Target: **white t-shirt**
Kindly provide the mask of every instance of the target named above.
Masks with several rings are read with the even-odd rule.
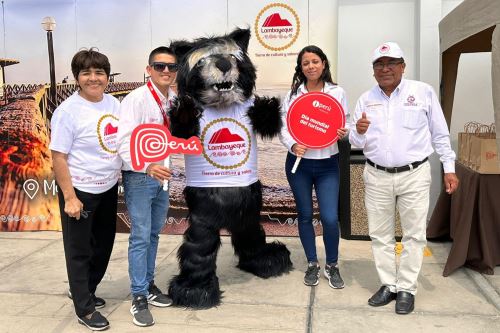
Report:
[[[227,109],[220,109],[206,108],[200,120],[200,139],[204,152],[200,155],[185,155],[185,167],[188,186],[199,187],[223,187],[246,186],[258,181],[257,166],[257,156],[256,139],[247,111],[254,102],[253,98],[241,104],[236,104]]]
[[[117,145],[118,113],[119,103],[117,99],[110,95],[105,94],[102,101],[95,103],[88,101],[75,92],[56,109],[51,120],[51,140],[49,149],[69,155],[67,161],[73,186],[79,190],[90,193],[102,193],[110,189],[117,183],[122,163],[117,153]]]

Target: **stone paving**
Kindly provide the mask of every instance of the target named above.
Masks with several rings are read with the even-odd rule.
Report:
[[[108,271],[96,293],[108,302],[101,311],[111,323],[110,332],[346,332],[385,332],[389,331],[420,332],[500,332],[500,301],[500,266],[493,276],[485,276],[463,268],[446,278],[441,275],[451,243],[428,243],[431,255],[424,258],[414,313],[407,315],[395,315],[393,302],[384,307],[374,308],[367,305],[367,300],[379,287],[369,242],[340,240],[340,270],[347,286],[341,290],[331,289],[323,276],[317,288],[306,287],[302,281],[306,265],[299,239],[294,237],[279,238],[291,251],[295,270],[285,276],[264,280],[237,269],[229,237],[223,237],[217,264],[221,288],[224,292],[223,302],[219,307],[206,310],[193,310],[181,308],[151,308],[156,324],[144,329],[133,325],[129,311],[130,299],[127,266],[127,234],[118,234]],[[91,332],[76,321],[71,300],[67,296],[67,282],[61,232],[25,232],[21,233],[0,233],[1,255],[0,260],[0,304],[3,310],[0,314],[0,332]],[[161,235],[157,264],[156,284],[165,291],[168,280],[177,272],[176,252],[182,241],[182,236]],[[324,261],[322,238],[317,237],[319,260]]]

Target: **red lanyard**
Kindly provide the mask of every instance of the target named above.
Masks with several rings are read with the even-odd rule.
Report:
[[[161,101],[152,84],[150,80],[149,82],[148,80],[147,85],[149,89],[149,90],[153,96],[159,107],[163,117],[164,121],[164,125],[168,128],[170,127],[169,119],[162,105]],[[169,104],[170,106],[170,102],[169,100]]]

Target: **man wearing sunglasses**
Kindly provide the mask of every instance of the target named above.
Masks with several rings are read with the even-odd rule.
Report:
[[[120,119],[118,129],[119,154],[123,161],[122,179],[124,187],[125,200],[130,218],[131,224],[128,253],[129,267],[129,275],[131,284],[132,304],[130,311],[133,317],[133,323],[139,326],[150,326],[154,324],[152,315],[148,308],[148,303],[160,307],[166,307],[172,304],[172,300],[166,295],[161,292],[154,282],[154,270],[160,232],[165,224],[169,205],[169,198],[168,191],[163,191],[163,183],[171,178],[171,171],[163,162],[147,163],[142,170],[133,170],[131,161],[130,146],[131,134],[136,127],[145,123],[169,126],[168,112],[171,102],[175,95],[170,86],[175,83],[177,68],[176,58],[172,50],[167,47],[158,47],[150,53],[146,70],[150,77],[146,85],[136,89],[127,95],[123,100],[120,107]]]
[[[422,264],[424,248],[426,244],[426,226],[429,203],[429,193],[431,181],[431,173],[428,158],[434,150],[439,154],[444,170],[444,183],[447,193],[452,194],[458,187],[458,180],[455,174],[455,154],[451,148],[448,128],[440,105],[432,87],[425,83],[402,78],[406,66],[401,48],[395,42],[387,42],[375,49],[372,59],[373,73],[378,85],[363,94],[358,100],[351,123],[350,140],[351,144],[362,148],[367,160],[363,175],[365,186],[365,203],[374,259],[382,287],[367,301],[370,306],[383,306],[396,299],[395,312],[399,314],[407,314],[413,311],[418,277]],[[395,208],[399,211],[401,219],[403,250],[397,267],[395,251]]]

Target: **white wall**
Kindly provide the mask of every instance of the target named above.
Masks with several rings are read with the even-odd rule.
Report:
[[[494,116],[492,96],[491,71],[491,53],[462,54],[460,58],[452,117],[451,130],[452,144],[456,150],[457,144],[458,132],[463,131],[464,124],[470,121],[475,121],[486,124],[490,124],[494,122]]]
[[[168,45],[171,40],[196,38],[230,32],[237,26],[251,28],[253,37],[250,42],[249,53],[259,70],[257,86],[261,88],[278,88],[286,92],[289,88],[295,67],[296,55],[305,46],[312,43],[319,45],[332,60],[337,56],[337,16],[338,0],[289,0],[284,2],[291,10],[276,7],[280,2],[269,0],[190,0],[179,2],[160,0],[3,0],[5,16],[0,15],[0,36],[6,37],[0,41],[0,52],[2,57],[17,59],[21,62],[13,68],[9,68],[9,83],[40,83],[49,81],[46,33],[42,29],[40,23],[44,16],[53,16],[58,24],[53,32],[56,79],[59,83],[65,76],[72,77],[70,70],[70,61],[75,52],[82,48],[94,46],[109,57],[113,71],[120,72],[119,81],[142,81],[149,51],[160,45]],[[258,15],[269,5],[275,5],[269,11],[297,17],[297,22],[293,21],[296,37],[294,42],[279,52],[268,50],[258,42],[254,29]],[[258,58],[255,53],[263,54],[270,58]],[[280,39],[285,40],[291,36],[280,35]]]
[[[415,20],[415,0],[339,0],[338,55],[338,83],[347,90],[350,111],[353,110],[357,99],[362,93],[372,87],[376,82],[372,76],[371,59],[372,52],[377,46],[386,41],[397,41],[404,51],[407,64],[406,77],[415,78],[416,27]]]
[[[485,53],[462,54],[460,58],[457,79],[450,132],[454,149],[458,149],[458,133],[463,131],[464,125],[470,121],[475,121],[487,124],[494,122],[491,76],[491,52]],[[456,0],[445,0],[443,3],[443,17],[445,16],[459,4],[463,1]]]

